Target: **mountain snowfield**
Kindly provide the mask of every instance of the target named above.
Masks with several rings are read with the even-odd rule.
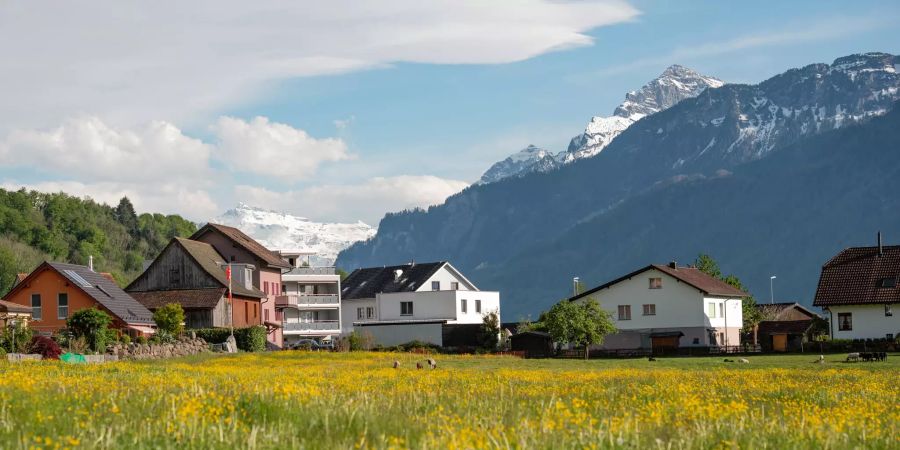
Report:
[[[508,177],[521,175],[531,172],[545,172],[581,159],[595,156],[611,143],[613,139],[634,123],[644,117],[666,109],[685,99],[695,97],[708,88],[717,88],[723,86],[724,82],[716,78],[703,75],[691,69],[678,65],[671,65],[661,75],[643,86],[640,90],[627,93],[625,101],[616,108],[612,116],[594,116],[586,127],[584,132],[571,140],[567,150],[554,154],[547,150],[530,145],[519,152],[491,166],[482,177],[478,184],[492,183]]]
[[[238,228],[246,233],[266,247],[273,250],[298,250],[315,252],[317,256],[311,257],[311,265],[332,266],[339,252],[356,242],[366,240],[376,234],[376,229],[360,221],[356,223],[320,223],[286,213],[266,210],[239,203],[237,207],[229,210],[211,221]]]

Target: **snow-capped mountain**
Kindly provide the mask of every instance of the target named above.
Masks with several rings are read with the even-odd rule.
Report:
[[[239,203],[237,207],[210,221],[239,228],[271,250],[299,250],[315,252],[316,256],[310,258],[313,265],[333,265],[338,253],[356,242],[366,240],[376,234],[376,229],[360,221],[356,223],[318,223],[305,218],[279,212],[266,210]]]
[[[518,176],[532,172],[545,172],[580,159],[595,156],[623,131],[641,118],[666,109],[687,98],[695,97],[708,87],[720,87],[725,83],[715,78],[703,75],[681,65],[672,65],[659,76],[645,85],[640,90],[627,93],[625,101],[615,109],[613,115],[608,117],[596,116],[591,119],[584,132],[571,140],[567,150],[554,154],[547,150],[531,145],[517,153],[491,166],[480,179],[479,184],[493,183],[507,177]]]
[[[483,174],[479,182],[483,184],[495,182],[505,178],[530,172],[539,171],[548,171],[558,166],[558,162],[555,155],[546,149],[539,148],[533,145],[529,145],[528,147],[493,165]]]
[[[672,65],[656,78],[637,91],[632,91],[626,94],[626,100],[615,109],[613,115],[608,117],[594,116],[586,127],[585,132],[572,139],[566,152],[557,158],[566,164],[579,159],[591,157],[599,153],[619,134],[641,118],[665,110],[685,99],[695,97],[708,88],[721,87],[725,83],[718,79],[700,74],[693,70],[679,65]]]

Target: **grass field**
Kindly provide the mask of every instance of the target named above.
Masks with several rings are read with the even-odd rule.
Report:
[[[283,352],[197,357],[166,361],[80,365],[67,365],[55,362],[0,364],[0,441],[2,449],[49,448],[459,448],[899,448],[900,444],[900,355],[890,355],[887,362],[846,364],[834,355],[824,364],[811,364],[813,356],[756,356],[747,364],[724,363],[721,358],[673,358],[650,362],[646,360],[522,360],[508,357],[438,356],[437,370],[415,370],[415,355],[372,353],[335,354]],[[394,359],[402,362],[399,371],[389,367]]]

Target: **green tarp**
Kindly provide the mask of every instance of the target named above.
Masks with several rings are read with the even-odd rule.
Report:
[[[69,363],[86,363],[86,360],[83,354],[67,353],[60,356],[60,360]]]

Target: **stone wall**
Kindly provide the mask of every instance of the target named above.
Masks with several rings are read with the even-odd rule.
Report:
[[[209,351],[209,346],[203,339],[197,338],[186,338],[179,338],[175,343],[169,344],[138,344],[134,343],[126,344],[116,344],[109,346],[107,353],[116,356],[121,360],[131,360],[154,359],[177,357],[191,355]]]

